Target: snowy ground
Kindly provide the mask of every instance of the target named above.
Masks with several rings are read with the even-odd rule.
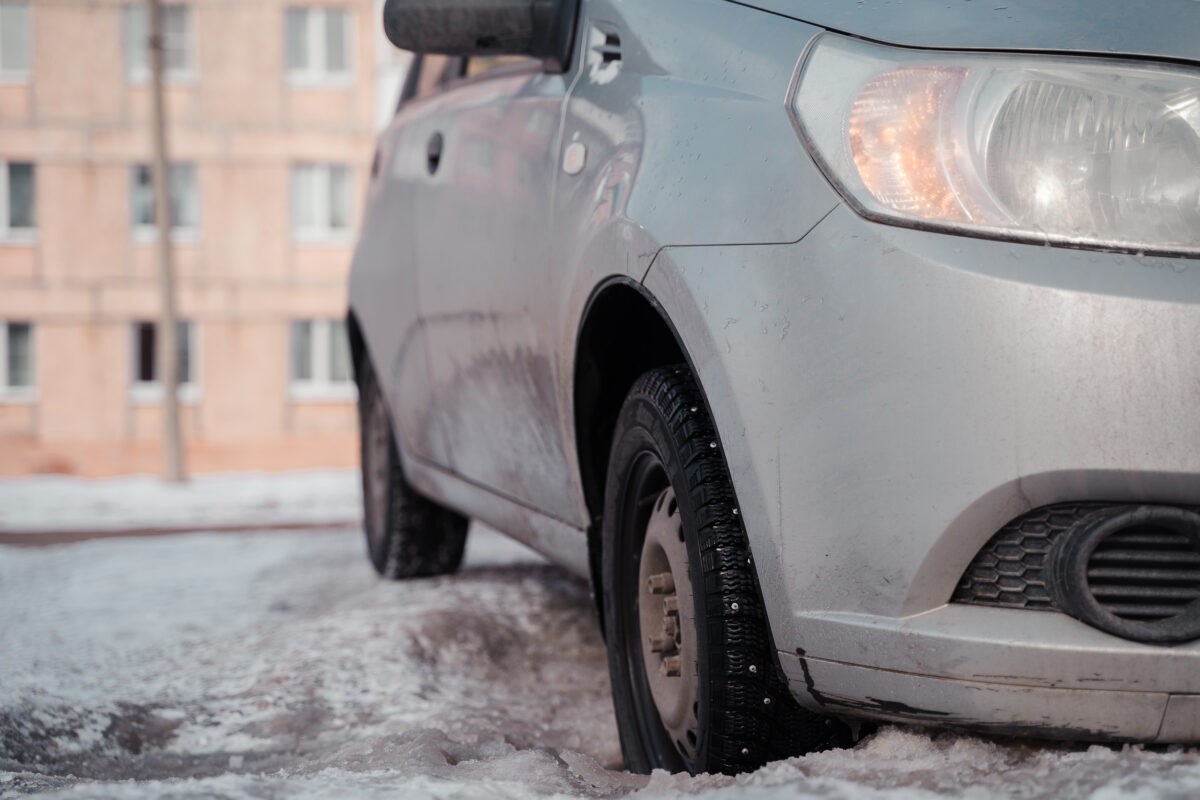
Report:
[[[359,530],[346,526],[311,532],[247,532],[104,540],[36,548],[0,548],[0,797],[129,798],[594,798],[789,798],[1196,797],[1200,792],[1200,753],[1193,749],[1077,748],[999,742],[889,727],[852,749],[778,762],[746,777],[635,776],[622,772],[611,711],[603,647],[592,619],[586,586],[492,532],[474,530],[463,571],[452,577],[405,583],[376,581],[363,556]],[[119,482],[108,485],[107,508],[119,518],[124,501]],[[61,522],[70,519],[72,484],[59,484]],[[8,508],[17,495],[0,481],[0,506]]]
[[[359,475],[352,470],[314,470],[272,474],[258,473],[199,475],[183,484],[171,485],[149,475],[90,480],[67,476],[38,476],[0,481],[0,532],[43,533],[132,530],[201,530],[234,526],[275,527],[355,521],[361,516]]]

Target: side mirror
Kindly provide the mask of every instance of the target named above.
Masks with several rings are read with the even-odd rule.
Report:
[[[553,68],[564,71],[569,61],[579,0],[386,0],[383,13],[384,30],[389,40],[397,47],[414,52],[458,56],[524,55],[544,60]]]

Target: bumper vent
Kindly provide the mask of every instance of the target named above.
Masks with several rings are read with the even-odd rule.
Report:
[[[1098,544],[1087,564],[1086,576],[1089,589],[1103,609],[1120,619],[1156,621],[1178,616],[1188,604],[1200,598],[1200,553],[1188,535],[1145,529],[1115,534]]]
[[[1014,520],[995,535],[970,564],[953,597],[953,602],[1066,612],[1099,629],[1131,640],[1161,643],[1180,642],[1200,638],[1200,514],[1195,510],[1162,506],[1136,506],[1095,503],[1080,503],[1043,507]]]
[[[1054,610],[1043,572],[1046,557],[1055,539],[1075,526],[1083,517],[1107,506],[1101,503],[1073,503],[1042,507],[1009,522],[981,549],[964,574],[952,598],[952,602],[1043,610]]]

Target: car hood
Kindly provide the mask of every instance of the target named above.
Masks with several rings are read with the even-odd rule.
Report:
[[[1041,0],[745,0],[744,4],[834,30],[882,42],[916,47],[997,50],[1027,50],[1156,57],[1200,61],[1200,0],[1151,0],[1142,4],[1133,0],[1061,0],[1052,3]]]

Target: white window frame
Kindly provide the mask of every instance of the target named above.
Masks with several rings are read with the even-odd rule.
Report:
[[[173,219],[170,234],[171,242],[179,244],[195,244],[200,240],[203,207],[200,189],[199,167],[194,161],[172,161],[168,166],[168,191],[170,182],[169,174],[171,167],[191,166],[192,170],[192,189],[195,195],[196,217],[195,224],[184,226]],[[131,229],[133,240],[141,245],[157,241],[158,231],[157,222],[148,225],[131,220]],[[131,215],[133,211],[133,193],[137,186],[137,168],[144,166],[149,170],[153,182],[152,165],[139,162],[131,166],[129,172],[129,205]]]
[[[283,34],[284,38],[283,49],[284,72],[286,80],[291,86],[318,88],[346,88],[353,85],[355,69],[356,20],[354,11],[349,6],[329,5],[289,5],[284,8]],[[288,12],[299,11],[304,13],[306,38],[310,64],[304,69],[295,69],[289,65],[287,18]],[[345,67],[339,71],[332,71],[326,68],[326,40],[327,16],[330,11],[342,13],[344,22],[344,43]]]
[[[11,320],[0,318],[0,404],[29,404],[37,401],[37,327],[33,320]],[[8,386],[8,345],[9,325],[15,323],[30,324],[30,355],[32,383],[28,386]]]
[[[129,397],[135,405],[154,405],[163,403],[165,391],[160,377],[150,381],[140,380],[137,375],[137,368],[139,357],[138,324],[149,323],[156,324],[155,320],[135,319],[129,323]],[[179,320],[188,327],[188,359],[191,374],[187,380],[180,383],[178,387],[178,398],[181,403],[192,405],[197,403],[201,398],[201,386],[196,376],[200,375],[202,351],[197,321],[190,319]],[[156,339],[155,348],[161,346]],[[157,372],[157,359],[154,366]],[[157,340],[157,326],[155,335]]]
[[[36,209],[37,197],[38,165],[32,160],[0,160],[0,244],[26,244],[36,242],[37,238]],[[35,216],[35,226],[28,228],[13,228],[9,226],[9,190],[10,168],[11,163],[33,163]]]
[[[147,34],[149,30],[148,10],[142,1],[126,3],[122,8],[121,23],[121,35],[125,77],[130,84],[148,84],[151,79],[148,52],[144,63],[135,64],[133,58],[133,48],[146,48],[146,43],[132,41],[129,32],[129,21],[131,13],[145,13]],[[186,84],[195,83],[198,79],[196,64],[198,60],[195,15],[195,8],[189,3],[168,3],[163,5],[164,13],[167,8],[184,8],[186,46],[185,51],[187,63],[181,68],[171,68],[164,62],[163,78],[165,83],[178,84]]]
[[[290,399],[300,401],[342,401],[353,400],[358,392],[351,374],[345,380],[334,380],[331,375],[332,355],[331,350],[333,341],[332,330],[334,325],[345,320],[309,317],[301,319],[294,319],[289,326],[288,356],[289,386],[288,393]],[[294,374],[294,337],[296,324],[306,324],[310,326],[311,347],[309,364],[312,378],[298,379]]]
[[[294,241],[304,244],[319,244],[346,245],[352,243],[354,234],[354,223],[355,171],[349,164],[304,162],[292,164],[289,186],[289,202],[291,206],[291,228]],[[345,169],[349,184],[346,213],[347,225],[341,229],[330,226],[301,226],[298,218],[297,197],[297,188],[299,176],[302,170],[316,170],[320,178],[321,190],[314,195],[318,219],[330,220],[333,201],[333,184],[332,177],[334,169]]]
[[[16,69],[0,67],[0,83],[28,83],[32,76],[32,69],[35,56],[34,49],[34,11],[32,2],[0,2],[0,5],[19,6],[25,6],[26,10],[27,26],[25,33],[28,44],[28,63],[22,68]]]

